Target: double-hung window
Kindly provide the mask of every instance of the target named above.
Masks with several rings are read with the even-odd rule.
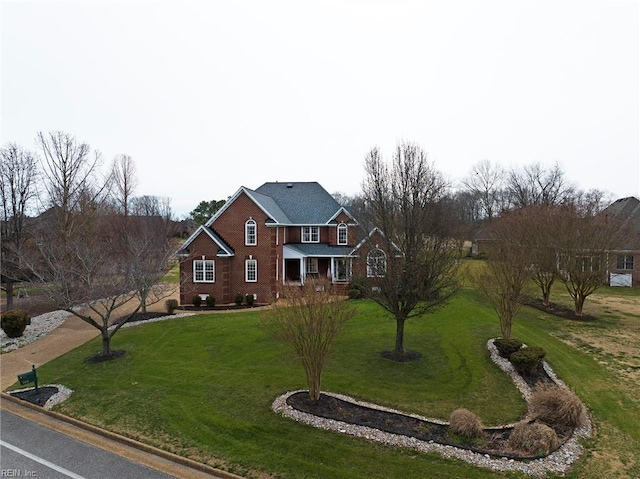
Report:
[[[622,270],[633,270],[634,268],[634,256],[632,255],[618,255],[617,260],[617,269]]]
[[[303,226],[301,231],[302,235],[302,243],[318,243],[320,234],[319,233],[319,226]]]
[[[257,243],[257,226],[255,220],[250,219],[245,222],[245,245],[250,246],[255,246]]]
[[[249,259],[245,261],[245,282],[257,282],[257,259]]]
[[[193,260],[193,282],[215,282],[215,265],[214,260]]]
[[[337,241],[338,245],[347,245],[348,243],[347,229],[347,225],[343,223],[340,223],[337,228]]]

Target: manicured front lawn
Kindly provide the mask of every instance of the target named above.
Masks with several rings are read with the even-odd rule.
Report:
[[[92,342],[39,369],[43,383],[61,383],[77,391],[58,411],[240,474],[258,471],[279,477],[405,478],[410,477],[468,478],[525,477],[518,474],[502,474],[444,458],[389,447],[302,425],[274,414],[269,408],[274,398],[285,391],[305,388],[304,371],[286,348],[269,338],[259,327],[259,313],[212,314],[145,325],[120,331],[114,339],[113,349],[126,349],[127,355],[115,361],[89,365],[81,361],[99,350],[99,342]],[[475,412],[487,426],[518,420],[526,408],[523,400],[505,375],[491,363],[485,345],[488,338],[498,335],[498,322],[472,290],[463,290],[450,304],[433,315],[406,323],[406,347],[425,354],[420,362],[400,364],[380,359],[378,352],[392,348],[395,326],[374,303],[357,301],[358,312],[337,341],[325,369],[323,390],[336,392],[446,421],[452,410],[463,406]],[[564,380],[578,392],[595,414],[598,425],[613,439],[625,434],[624,457],[638,453],[638,405],[612,383],[606,370],[586,353],[562,342],[554,334],[563,327],[560,320],[541,319],[537,311],[526,308],[516,321],[515,334],[528,343],[547,348],[549,360]],[[572,477],[598,477],[598,460],[588,456]],[[611,453],[597,437],[591,444],[592,450]],[[610,405],[609,396],[617,397]]]

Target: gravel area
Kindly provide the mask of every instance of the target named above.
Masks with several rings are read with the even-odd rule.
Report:
[[[273,402],[272,409],[282,415],[312,426],[355,436],[392,446],[412,448],[421,452],[437,452],[445,457],[463,460],[469,463],[499,471],[519,471],[534,477],[545,477],[547,473],[564,474],[580,456],[583,450],[579,442],[579,438],[591,436],[592,432],[590,418],[585,425],[575,430],[573,436],[555,452],[546,457],[530,461],[521,461],[504,458],[494,458],[488,455],[436,443],[432,441],[426,442],[411,437],[388,433],[375,429],[320,417],[296,410],[286,403],[287,398],[298,391],[292,391],[280,396]],[[510,376],[527,401],[532,390],[514,369],[509,361],[499,356],[492,339],[487,344],[492,360]],[[322,392],[340,399],[371,408],[397,413],[406,414],[399,411],[356,400],[347,396]],[[560,387],[566,387],[545,362],[544,366],[547,373]],[[424,420],[444,424],[445,422],[416,415],[409,415]]]
[[[39,386],[42,390],[42,388],[50,387],[57,388],[58,392],[50,397],[43,406],[44,409],[50,410],[56,405],[62,402],[70,397],[73,392],[74,391],[62,385],[58,384],[48,384]],[[9,391],[11,395],[12,394],[18,393],[26,391],[31,391],[35,388],[32,387]]]
[[[26,327],[23,336],[16,338],[8,338],[6,334],[0,328],[0,352],[6,353],[24,346],[44,336],[59,326],[71,315],[68,311],[58,310],[31,318],[31,324]],[[127,323],[122,328],[132,327],[137,325],[194,315],[194,313],[180,313],[182,314],[169,315],[144,321]]]
[[[0,329],[0,352],[5,353],[22,347],[42,337],[62,324],[68,317],[70,313],[66,311],[59,310],[36,316],[31,318],[31,324],[27,326],[22,336],[17,338],[8,338],[4,331]]]

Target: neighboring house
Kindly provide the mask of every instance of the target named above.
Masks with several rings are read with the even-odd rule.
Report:
[[[269,303],[278,298],[284,284],[302,284],[308,277],[326,277],[338,286],[338,291],[345,294],[354,271],[365,271],[368,254],[359,242],[358,221],[316,182],[282,183],[264,183],[254,191],[242,186],[209,221],[197,229],[180,248],[181,304],[190,304],[194,295],[213,295],[218,304],[232,303],[237,294],[254,296],[256,302]]]
[[[610,253],[609,283],[613,286],[640,286],[640,200],[634,197],[629,197],[616,200],[602,212],[611,216],[622,222],[623,232],[623,239],[614,247]]]

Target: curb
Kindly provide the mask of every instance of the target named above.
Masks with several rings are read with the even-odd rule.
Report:
[[[62,414],[48,410],[23,400],[16,398],[9,394],[4,392],[0,392],[0,398],[3,401],[8,401],[21,407],[32,410],[45,415],[53,419],[58,420],[111,440],[178,464],[222,479],[243,479],[242,477],[226,471],[218,469],[178,455],[121,435],[111,432]]]

